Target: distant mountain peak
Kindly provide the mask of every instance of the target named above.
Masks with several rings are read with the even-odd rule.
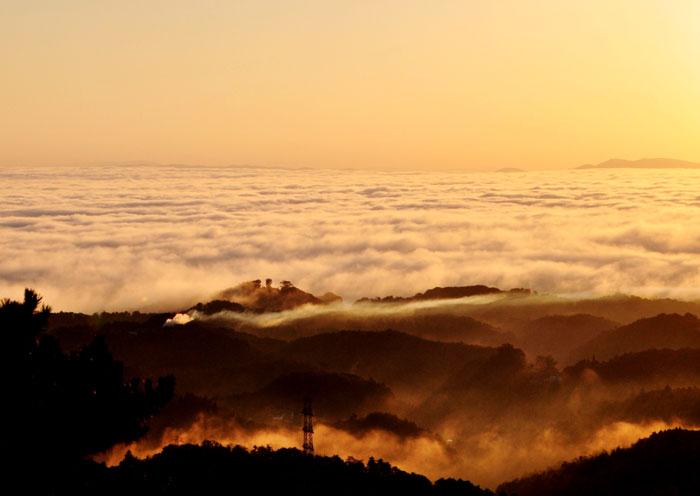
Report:
[[[579,166],[577,169],[597,169],[620,168],[639,168],[648,169],[657,168],[661,169],[678,168],[692,168],[690,169],[700,168],[700,163],[693,162],[676,159],[664,158],[644,158],[637,160],[615,159],[610,159],[595,165],[589,164]]]
[[[418,293],[411,297],[398,297],[394,296],[378,297],[373,298],[365,297],[359,299],[354,303],[403,303],[415,301],[449,299],[457,299],[467,297],[494,294],[528,295],[532,294],[532,290],[525,288],[513,288],[507,291],[494,287],[490,287],[483,285],[472,285],[470,286],[444,287],[437,287],[429,289],[422,293]]]
[[[319,297],[295,287],[290,281],[281,281],[279,289],[272,286],[272,280],[267,278],[263,287],[261,280],[248,281],[222,291],[216,295],[216,300],[222,300],[252,308],[267,311],[277,311],[288,310],[306,304],[328,304],[342,301],[341,297],[330,292]]]

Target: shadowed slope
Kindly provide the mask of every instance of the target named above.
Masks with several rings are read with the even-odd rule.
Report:
[[[539,318],[524,325],[517,337],[517,344],[530,354],[534,356],[541,355],[551,355],[559,362],[564,362],[573,350],[582,345],[602,332],[614,328],[619,325],[611,320],[587,314],[575,314],[573,315],[552,315]]]
[[[671,495],[696,495],[700,486],[700,473],[697,469],[697,464],[700,459],[700,432],[676,429],[654,434],[648,438],[642,439],[629,448],[613,450],[610,454],[604,453],[594,457],[580,458],[572,462],[562,464],[561,467],[522,478],[501,485],[496,491],[521,496],[538,496],[629,495],[656,494]]]
[[[685,315],[673,314],[661,314],[654,317],[640,320],[619,328],[604,332],[583,345],[573,352],[573,358],[583,359],[594,356],[605,359],[624,353],[636,352],[654,348],[663,349],[696,348],[700,347],[700,320],[694,315],[687,313]]]

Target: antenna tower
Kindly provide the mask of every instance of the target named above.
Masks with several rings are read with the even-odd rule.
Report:
[[[304,424],[302,429],[304,433],[303,442],[303,452],[306,454],[313,454],[314,450],[313,441],[313,426],[312,419],[313,415],[311,403],[311,398],[307,397],[304,400],[304,407],[302,411],[304,418]]]

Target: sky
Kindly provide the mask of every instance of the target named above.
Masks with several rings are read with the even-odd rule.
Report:
[[[566,168],[613,158],[670,157],[700,162],[700,3],[693,0],[651,1],[647,0],[409,1],[152,0],[148,1],[10,0],[0,3],[0,166],[51,165],[90,165],[126,161],[196,164],[443,171],[519,167],[525,169]]]

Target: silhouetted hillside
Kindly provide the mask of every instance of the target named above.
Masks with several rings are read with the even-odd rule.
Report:
[[[368,297],[361,298],[354,303],[358,304],[363,303],[401,303],[434,299],[454,299],[482,295],[503,293],[504,291],[498,288],[481,285],[472,285],[474,286],[452,287],[436,287],[428,290],[422,293],[418,293],[411,297],[399,297],[391,296],[370,298]],[[515,289],[510,292],[521,292],[529,294],[529,290],[519,289]]]
[[[586,314],[605,318],[626,325],[640,319],[653,317],[663,313],[700,314],[700,302],[686,301],[664,298],[644,298],[621,294],[617,294],[598,298],[582,299],[570,299],[547,295],[533,295],[516,298],[501,298],[482,305],[471,305],[465,314],[482,321],[504,329],[517,329],[537,318],[553,315],[565,315]]]
[[[142,323],[127,321],[116,321],[97,327],[85,325],[56,329],[52,332],[68,350],[75,349],[99,335],[103,336],[116,358],[122,361],[130,374],[152,376],[174,374],[178,377],[178,389],[180,393],[190,393],[206,396],[252,391],[273,379],[269,372],[283,373],[298,370],[297,366],[286,363],[277,363],[264,370],[257,365],[268,361],[269,356],[287,344],[270,338],[262,338],[197,321],[182,325],[163,327],[166,316],[159,316]]]
[[[239,316],[228,314],[219,318],[214,314],[214,321],[222,325],[230,325],[241,331],[261,336],[289,340],[335,331],[351,329],[361,331],[380,331],[392,329],[427,339],[450,342],[463,342],[467,344],[494,345],[504,344],[510,340],[510,336],[487,324],[465,315],[456,315],[447,310],[427,308],[391,313],[363,312],[359,310],[355,312],[342,311],[325,313],[318,315],[308,315],[304,314],[292,319],[281,319],[279,323],[259,325],[255,319],[249,319],[247,315]]]
[[[280,376],[296,373],[327,372],[352,374],[387,384],[392,390],[410,395],[423,394],[441,386],[450,374],[470,363],[482,361],[493,353],[493,349],[456,343],[435,342],[395,331],[349,331],[320,334],[290,342],[258,337],[206,322],[194,321],[184,325],[164,327],[161,321],[149,320],[142,324],[131,322],[112,322],[98,329],[88,326],[73,327],[54,331],[57,336],[69,336],[74,343],[87,342],[99,332],[106,340],[116,357],[124,362],[128,371],[136,375],[154,375],[173,374],[178,377],[178,389],[181,394],[190,393],[201,396],[223,398],[245,393],[255,393]],[[430,325],[426,317],[420,321]]]
[[[619,325],[606,318],[583,314],[575,314],[573,315],[552,315],[538,318],[524,325],[517,335],[517,344],[532,356],[542,355],[544,356],[551,355],[560,363],[567,360],[572,351],[599,334],[603,331],[613,329]]]
[[[499,411],[504,412],[513,405],[549,400],[559,390],[559,372],[552,358],[540,358],[533,363],[528,362],[523,351],[510,345],[503,345],[495,350],[485,361],[468,363],[452,374],[443,387],[427,400],[424,405],[425,410],[441,408],[445,411],[463,409],[469,413],[478,410],[482,413],[494,414]]]
[[[623,421],[637,423],[659,420],[671,423],[680,421],[685,425],[700,426],[700,388],[696,387],[680,388],[666,388],[643,392],[620,401],[601,404],[600,412],[608,422]]]
[[[507,343],[512,340],[511,336],[487,324],[467,316],[452,315],[435,311],[418,311],[413,315],[400,318],[388,319],[373,319],[375,330],[391,328],[426,339],[437,341],[493,346]]]
[[[370,458],[366,463],[352,459],[344,461],[338,457],[312,456],[306,455],[295,449],[274,450],[262,447],[248,450],[239,446],[228,448],[211,441],[198,445],[167,446],[161,453],[143,460],[128,455],[117,467],[109,468],[88,462],[74,468],[72,473],[59,475],[58,480],[47,481],[53,494],[149,495],[212,495],[216,494],[309,495],[429,495],[487,496],[494,493],[462,480],[440,479],[433,484],[424,476],[405,472],[380,459]]]
[[[592,457],[580,458],[572,462],[564,463],[561,467],[529,476],[503,484],[495,491],[522,496],[636,495],[697,495],[700,487],[700,472],[696,469],[700,458],[700,432],[680,429],[674,429],[653,434],[650,438],[641,439],[629,448],[618,449]]]
[[[619,355],[606,361],[590,360],[583,360],[563,370],[563,376],[566,382],[576,384],[582,381],[589,381],[589,376],[586,371],[593,371],[598,379],[604,384],[635,384],[641,387],[656,387],[668,385],[691,385],[700,383],[700,349],[686,349],[677,350],[663,349],[653,349],[640,352]]]
[[[223,300],[236,303],[252,309],[258,309],[266,311],[275,311],[288,310],[302,305],[309,304],[319,305],[342,301],[340,297],[331,293],[326,293],[321,298],[296,288],[290,281],[282,281],[279,288],[272,287],[272,280],[267,279],[264,287],[259,280],[242,283],[236,286],[222,291],[217,295],[216,299]]]
[[[190,310],[195,310],[206,315],[212,315],[223,311],[236,312],[242,312],[248,310],[244,306],[237,303],[224,300],[213,300],[206,303],[199,303],[191,308]]]
[[[365,331],[345,331],[318,335],[293,341],[283,351],[284,356],[305,363],[315,364],[328,370],[358,374],[364,377],[371,377],[387,384],[395,391],[412,395],[430,390],[441,385],[454,370],[458,370],[468,363],[480,363],[486,360],[494,353],[494,349],[457,343],[443,343],[426,340],[395,331],[388,330],[383,332]]]
[[[661,308],[697,307],[697,303],[618,296],[591,300],[574,300],[516,292],[495,294],[471,305],[457,300],[425,300],[387,304],[329,305],[275,312],[220,300],[197,305],[191,315],[120,313],[95,315],[61,314],[51,326],[51,334],[75,352],[101,335],[128,376],[160,376],[174,374],[178,379],[178,397],[150,422],[151,432],[128,448],[144,456],[177,439],[196,442],[209,438],[251,444],[270,438],[278,446],[297,444],[301,424],[300,397],[313,396],[318,432],[341,453],[354,454],[348,447],[361,446],[361,456],[381,455],[407,467],[421,467],[422,451],[432,453],[425,470],[430,476],[472,474],[481,482],[490,484],[547,466],[590,449],[590,442],[610,448],[650,432],[650,424],[696,425],[700,408],[696,386],[700,380],[700,348],[646,349],[602,359],[630,346],[683,344],[698,332],[698,319],[691,315],[659,315],[616,328],[606,315],[622,316],[620,321]],[[604,342],[596,360],[584,360],[561,371],[552,357],[537,355],[553,353],[561,357],[571,348],[622,332],[622,338]],[[119,446],[103,456],[116,462],[127,447]],[[499,346],[479,346],[463,342],[488,342]],[[523,349],[501,343],[511,339]],[[540,445],[545,432],[548,446]]]
[[[137,312],[104,312],[88,315],[80,313],[68,312],[61,312],[51,313],[47,322],[47,330],[49,333],[54,329],[71,327],[76,326],[87,326],[98,329],[107,324],[117,322],[145,323],[150,320],[155,316],[161,315],[165,316],[167,314],[153,314]]]
[[[651,318],[643,319],[622,327],[604,332],[581,346],[573,352],[573,358],[583,359],[594,356],[599,359],[606,359],[621,354],[641,351],[654,348],[663,349],[700,348],[700,320],[694,315],[686,313],[685,315],[673,314],[661,314]]]
[[[335,421],[355,413],[366,413],[378,408],[382,409],[389,407],[394,399],[392,392],[386,385],[351,374],[314,371],[316,372],[300,372],[281,375],[256,392],[228,398],[227,403],[244,416],[263,420],[268,419],[281,412],[286,412],[294,417],[298,417],[298,412],[293,408],[298,404],[299,398],[313,397],[315,414],[328,421]]]

